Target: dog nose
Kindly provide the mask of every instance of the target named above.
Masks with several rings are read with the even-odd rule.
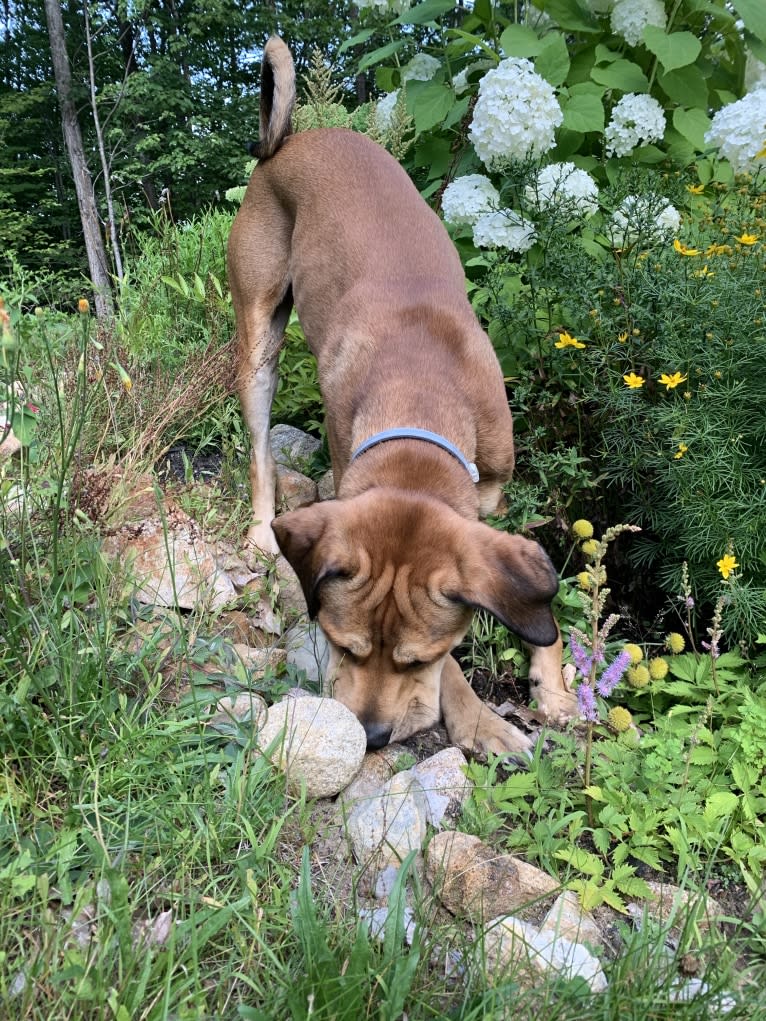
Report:
[[[367,750],[375,750],[384,747],[389,743],[393,728],[380,723],[363,723],[367,738]]]

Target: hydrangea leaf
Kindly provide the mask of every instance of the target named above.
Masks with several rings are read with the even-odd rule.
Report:
[[[659,74],[658,79],[660,87],[672,101],[686,107],[692,107],[706,109],[708,105],[708,89],[707,82],[701,70],[695,64],[690,66]]]
[[[747,29],[762,40],[766,41],[766,5],[764,5],[763,0],[733,0],[732,5],[735,9],[742,19]]]
[[[666,71],[670,71],[693,64],[701,52],[701,41],[689,31],[683,31],[669,34],[655,26],[649,25],[644,28],[643,35],[643,40],[646,46],[658,59]]]
[[[625,59],[620,59],[605,67],[594,67],[591,73],[591,78],[596,82],[609,88],[615,88],[627,93],[643,93],[649,91],[649,82],[641,68],[633,62]]]
[[[403,12],[394,22],[394,24],[409,25],[419,25],[434,21],[447,12],[453,10],[455,6],[454,0],[423,0],[425,1],[412,8]]]
[[[504,55],[508,57],[536,57],[544,47],[544,41],[538,37],[532,28],[526,25],[511,24],[502,33],[500,39],[500,47]]]
[[[596,34],[602,32],[598,20],[583,10],[576,0],[546,0],[544,10],[558,26],[565,30]]]
[[[679,107],[673,111],[673,127],[700,152],[707,147],[704,139],[705,134],[710,128],[710,120],[704,111],[700,109],[693,109],[687,110]]]
[[[433,81],[424,82],[416,81],[410,81],[407,86],[406,99],[408,112],[414,117],[416,132],[427,131],[442,122],[454,103],[454,94],[450,88],[444,84]]]
[[[551,84],[555,86],[562,84],[566,79],[570,66],[570,59],[565,39],[561,34],[555,34],[540,52],[535,61],[535,70]]]
[[[572,95],[563,107],[564,125],[567,129],[581,133],[592,132],[603,132],[605,123],[605,117],[603,105],[600,98],[593,94],[582,93]]]
[[[359,62],[358,69],[361,72],[388,58],[401,49],[405,41],[401,39],[390,42],[383,46],[376,49],[362,57]]]

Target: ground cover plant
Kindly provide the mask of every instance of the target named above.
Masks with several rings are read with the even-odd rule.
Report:
[[[170,203],[129,236],[113,322],[95,322],[89,291],[13,259],[0,284],[0,442],[11,426],[23,450],[0,461],[0,934],[0,1014],[22,1018],[484,1018],[751,1018],[763,1013],[766,916],[763,903],[766,797],[766,451],[765,437],[766,19],[756,1],[544,0],[530,4],[363,3],[339,50],[377,99],[360,103],[317,55],[297,125],[341,124],[370,134],[394,151],[447,224],[464,262],[470,298],[499,354],[516,420],[519,467],[497,526],[540,537],[561,570],[558,611],[583,724],[546,734],[525,770],[496,760],[467,767],[475,788],[457,826],[544,869],[593,911],[609,911],[615,941],[602,953],[610,986],[597,996],[576,980],[528,984],[514,971],[488,986],[480,946],[438,908],[409,861],[397,882],[383,939],[373,938],[357,916],[360,890],[334,890],[317,847],[318,815],[254,749],[251,728],[206,725],[216,691],[207,663],[230,685],[250,685],[252,675],[231,653],[220,615],[204,605],[163,618],[162,642],[131,642],[141,627],[155,635],[156,615],[133,598],[123,565],[104,556],[98,508],[82,499],[82,477],[92,464],[133,474],[154,470],[158,495],[171,449],[184,461],[186,477],[162,483],[208,534],[237,539],[246,528],[247,444],[233,392],[233,327],[223,252],[238,193],[203,214],[177,222]],[[505,629],[479,616],[460,656],[477,683],[523,694],[525,656]],[[283,351],[275,418],[323,434],[315,368],[293,319]],[[632,924],[629,903],[646,903],[651,879],[661,878],[721,901],[729,921],[708,929],[701,899],[678,933],[669,923]],[[272,701],[301,677],[281,667],[252,683]],[[187,688],[185,698],[170,697],[159,653],[169,644]],[[215,453],[217,477],[211,486],[194,479],[197,452]],[[693,973],[705,979],[699,996],[678,1000],[678,982]],[[411,946],[404,939],[404,903],[413,904],[417,926]]]

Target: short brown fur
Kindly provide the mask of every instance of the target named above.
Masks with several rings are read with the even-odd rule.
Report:
[[[531,646],[530,685],[542,714],[557,721],[574,715],[575,701],[561,679],[561,640],[549,606],[558,586],[555,572],[539,544],[492,530],[476,519],[495,509],[514,462],[511,418],[498,361],[466,298],[462,266],[447,233],[394,159],[363,135],[327,128],[290,136],[289,114],[294,98],[294,74],[288,49],[275,37],[266,45],[262,86],[269,157],[255,168],[229,240],[229,273],[241,347],[240,398],[252,439],[251,482],[254,519],[247,538],[251,546],[271,554],[281,549],[299,576],[312,615],[317,617],[330,642],[332,692],[358,715],[373,747],[432,725],[442,715],[452,740],[467,751],[510,753],[530,750],[528,737],[481,705],[451,654],[469,627],[472,607],[485,607]],[[274,519],[275,468],[268,441],[269,413],[275,388],[278,349],[293,301],[319,370],[337,498]],[[382,442],[351,462],[353,449],[377,432],[396,427],[426,429],[444,436],[478,466],[478,485],[452,454],[420,439]]]

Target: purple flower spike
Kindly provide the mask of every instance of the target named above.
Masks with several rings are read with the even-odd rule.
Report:
[[[599,694],[603,697],[609,697],[627,669],[631,662],[631,657],[629,652],[623,650],[613,661],[610,665],[604,672],[598,681],[596,686]]]
[[[598,713],[596,705],[594,693],[590,685],[586,683],[581,683],[577,690],[578,707],[581,715],[586,721],[593,722],[598,722]]]
[[[582,677],[587,680],[591,670],[593,659],[574,637],[570,637],[570,650],[575,667]]]

